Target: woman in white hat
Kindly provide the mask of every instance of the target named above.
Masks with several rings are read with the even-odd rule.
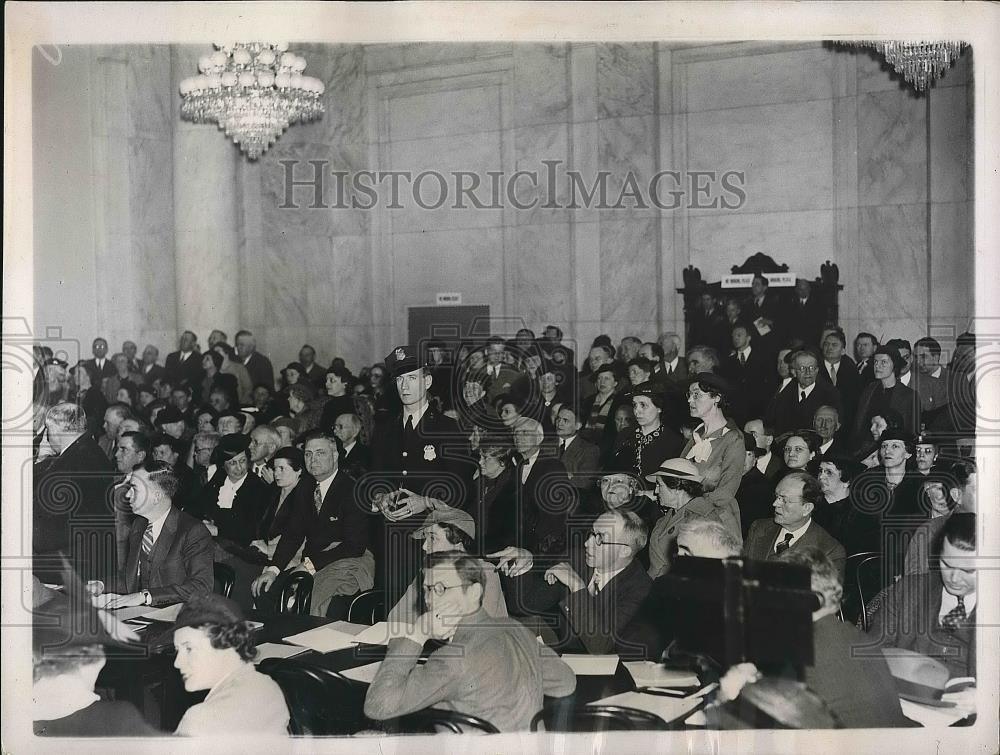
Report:
[[[656,471],[645,478],[649,481],[655,483],[659,504],[664,513],[654,526],[649,539],[649,576],[654,579],[669,571],[672,547],[682,524],[696,520],[708,520],[723,523],[716,506],[703,497],[703,476],[694,463],[687,459],[675,458],[665,460]]]

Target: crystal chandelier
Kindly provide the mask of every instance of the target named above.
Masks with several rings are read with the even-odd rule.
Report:
[[[216,43],[216,51],[199,59],[200,75],[184,79],[178,87],[182,98],[181,114],[184,119],[198,123],[214,123],[229,136],[252,161],[258,159],[292,123],[315,120],[323,114],[324,107],[320,99],[325,87],[319,79],[301,74],[307,66],[304,58],[288,51],[288,43]]]
[[[932,82],[939,78],[960,56],[966,43],[954,42],[866,41],[849,43],[854,46],[874,48],[910,84],[919,92],[925,91]]]

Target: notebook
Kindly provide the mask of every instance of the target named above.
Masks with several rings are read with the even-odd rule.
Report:
[[[355,636],[333,628],[329,624],[284,638],[286,642],[315,650],[321,653],[325,653],[355,646],[356,642]]]
[[[383,621],[366,628],[354,636],[355,642],[363,644],[382,645],[387,645],[389,637],[388,623]]]
[[[610,676],[615,674],[619,660],[619,655],[564,654],[560,657],[567,663],[577,676],[584,675],[601,675]]]

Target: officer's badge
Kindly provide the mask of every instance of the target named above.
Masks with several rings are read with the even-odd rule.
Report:
[[[401,348],[397,348],[394,353],[397,361],[403,361],[406,357],[405,351]]]
[[[433,445],[426,445],[424,448],[424,460],[429,461],[434,461],[437,457],[435,449]]]

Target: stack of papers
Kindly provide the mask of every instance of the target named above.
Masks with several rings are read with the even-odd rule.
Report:
[[[387,645],[389,637],[389,630],[387,622],[379,622],[374,625],[367,627],[355,635],[355,641],[360,644],[383,645]]]
[[[381,665],[381,661],[377,661],[365,665],[341,671],[340,673],[347,678],[367,684],[371,684]]]
[[[701,698],[691,696],[684,698],[679,698],[635,692],[626,692],[595,701],[588,705],[614,705],[635,708],[653,713],[669,724],[686,715],[701,703]]]
[[[269,658],[289,658],[307,652],[307,648],[290,645],[286,645],[275,643],[263,643],[257,646],[257,655],[253,664],[258,664],[262,661]]]
[[[286,642],[296,645],[306,647],[321,653],[325,653],[356,646],[357,642],[354,635],[334,629],[332,625],[326,625],[284,638]]]
[[[584,675],[599,675],[610,676],[615,674],[619,661],[619,655],[564,654],[560,657],[567,663],[577,676]]]
[[[691,687],[698,686],[699,680],[696,674],[692,672],[667,669],[660,663],[649,661],[636,661],[623,663],[631,675],[637,687]]]

